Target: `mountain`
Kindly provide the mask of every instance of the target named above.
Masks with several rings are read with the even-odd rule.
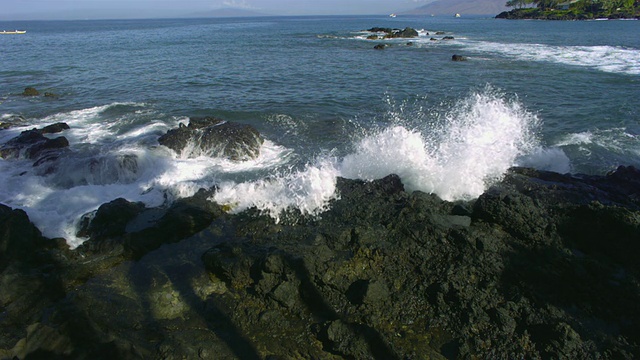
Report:
[[[452,16],[457,13],[463,15],[467,14],[480,15],[495,15],[510,9],[505,6],[506,0],[477,0],[473,1],[465,0],[438,0],[431,3],[403,13],[409,15],[423,15],[427,14],[442,15],[450,15]]]

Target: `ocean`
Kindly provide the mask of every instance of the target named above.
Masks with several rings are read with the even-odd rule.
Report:
[[[279,221],[283,210],[294,208],[312,216],[321,215],[339,195],[336,191],[336,177],[370,180],[398,173],[407,190],[434,193],[448,201],[474,199],[501,179],[510,166],[526,166],[563,173],[605,174],[620,165],[640,165],[640,21],[509,21],[483,17],[324,16],[320,17],[272,17],[258,18],[0,22],[0,28],[27,30],[26,35],[0,35],[0,121],[24,117],[24,124],[0,131],[1,145],[28,129],[65,121],[71,128],[60,134],[69,140],[69,149],[45,171],[28,159],[0,159],[0,203],[25,211],[47,238],[64,237],[73,248],[86,240],[76,235],[80,217],[117,198],[143,202],[149,207],[166,205],[176,199],[192,195],[200,188],[219,188],[212,199],[236,213],[255,207]],[[222,158],[181,156],[158,143],[158,137],[194,116],[212,116],[255,127],[265,139],[259,158],[241,163]],[[415,28],[421,36],[415,39],[368,40],[370,27]],[[57,95],[28,97],[20,95],[27,86]],[[468,61],[452,62],[453,54],[465,56]],[[381,42],[387,45],[383,50],[373,50]]]

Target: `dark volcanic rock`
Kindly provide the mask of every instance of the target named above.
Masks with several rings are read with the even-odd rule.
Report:
[[[386,45],[384,44],[378,44],[374,46],[374,49],[378,50],[382,50],[386,48]]]
[[[213,191],[203,191],[168,208],[148,209],[120,200],[105,206],[102,224],[94,224],[95,237],[77,250],[81,257],[52,261],[46,277],[33,267],[19,272],[14,264],[2,273],[1,283],[23,290],[3,298],[0,340],[0,355],[8,358],[33,354],[86,358],[100,354],[120,358],[222,358],[415,359],[509,359],[513,358],[632,359],[640,357],[640,290],[640,264],[636,259],[640,249],[640,171],[632,167],[622,167],[605,176],[566,175],[523,168],[512,168],[503,180],[474,201],[451,203],[422,192],[406,193],[399,177],[393,175],[371,182],[338,178],[337,186],[340,196],[321,217],[311,218],[293,214],[289,223],[276,223],[270,218],[251,211],[236,215],[223,214],[222,208],[208,200]],[[121,246],[125,258],[139,260],[111,268],[109,246]],[[0,220],[12,210],[0,210]],[[187,260],[192,255],[202,262]]]
[[[467,59],[467,58],[461,55],[454,55],[456,54],[452,55],[452,61],[466,61]]]
[[[385,33],[384,38],[412,38],[419,37],[419,33],[415,29],[408,27],[404,29],[394,29],[390,28],[375,27],[367,30],[367,31],[374,32],[381,32]]]
[[[40,232],[30,221],[26,213],[22,210],[12,209],[4,205],[0,204],[0,272],[10,263],[16,261],[23,261],[34,257],[39,247],[43,245],[46,240],[42,236]]]
[[[227,122],[221,119],[209,117],[191,118],[188,126],[181,125],[179,128],[170,130],[158,140],[160,144],[168,147],[182,155],[188,150],[187,156],[197,156],[204,155],[214,157],[224,157],[238,161],[253,159],[259,156],[261,146],[264,140],[256,129],[249,125]]]
[[[20,135],[10,140],[6,143],[0,146],[0,157],[5,159],[20,158],[26,158],[36,160],[36,164],[56,158],[59,154],[61,149],[68,148],[69,144],[68,140],[64,137],[50,138],[44,136],[43,134],[57,133],[69,129],[69,126],[65,123],[57,123],[45,127],[41,129],[35,129],[23,131]]]

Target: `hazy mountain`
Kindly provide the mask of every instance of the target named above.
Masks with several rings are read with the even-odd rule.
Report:
[[[438,0],[410,11],[404,12],[404,14],[419,15],[429,14],[440,15],[450,15],[452,16],[457,13],[462,15],[469,14],[496,15],[510,9],[505,6],[506,0],[476,0],[472,1],[466,0]]]

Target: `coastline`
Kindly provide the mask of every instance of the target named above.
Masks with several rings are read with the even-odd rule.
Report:
[[[254,210],[231,216],[225,208],[207,200],[216,189],[204,190],[167,208],[148,209],[121,199],[102,205],[86,228],[91,239],[73,251],[60,239],[44,239],[22,211],[0,207],[2,243],[2,318],[0,358],[27,358],[35,355],[132,359],[162,357],[268,358],[272,356],[316,358],[402,358],[427,355],[436,358],[505,357],[635,358],[640,355],[637,339],[640,317],[635,305],[640,300],[637,286],[640,274],[635,255],[640,249],[640,171],[632,167],[621,167],[606,176],[567,175],[524,168],[512,168],[503,180],[474,201],[450,203],[423,192],[406,192],[399,178],[393,175],[371,182],[338,178],[340,196],[320,218],[291,213],[280,224]]]
[[[558,10],[554,9],[550,10],[543,10],[536,8],[526,8],[522,9],[514,9],[509,11],[505,11],[495,16],[496,19],[523,20],[601,20],[605,19],[610,20],[640,20],[640,8],[630,12],[617,12],[610,14],[602,12],[592,12],[572,10]]]

